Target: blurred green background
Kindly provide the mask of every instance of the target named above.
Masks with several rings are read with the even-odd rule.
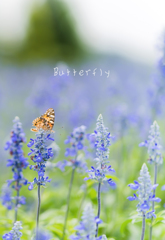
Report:
[[[111,21],[111,15],[103,12],[110,7],[105,0],[100,7],[92,5],[94,1],[85,2],[84,8],[88,12],[81,18],[84,10],[74,0],[70,5],[68,1],[46,0],[44,1],[32,1],[26,5],[26,11],[22,9],[21,19],[24,24],[23,30],[11,29],[16,35],[9,34],[10,30],[6,22],[6,32],[1,30],[0,43],[0,109],[1,113],[0,130],[1,161],[0,176],[0,188],[12,175],[11,170],[6,167],[6,162],[9,157],[8,153],[4,151],[5,142],[9,139],[14,117],[19,116],[26,134],[27,141],[35,136],[30,130],[33,119],[44,113],[48,108],[53,107],[56,113],[55,130],[55,140],[60,148],[60,153],[53,163],[64,159],[65,148],[64,141],[73,128],[82,125],[87,125],[87,133],[93,133],[97,117],[101,113],[110,132],[115,136],[115,140],[110,148],[110,162],[116,173],[113,177],[117,184],[116,190],[110,189],[102,195],[102,205],[101,218],[104,222],[100,226],[99,235],[106,234],[108,239],[123,240],[140,240],[141,228],[141,221],[132,223],[130,219],[131,214],[135,214],[136,204],[127,200],[132,193],[127,185],[137,179],[143,162],[147,162],[147,150],[137,146],[147,138],[150,126],[155,119],[159,122],[163,146],[165,141],[164,136],[165,129],[164,124],[165,83],[164,56],[164,37],[158,43],[161,55],[154,60],[149,53],[149,47],[145,54],[144,47],[152,42],[147,42],[144,35],[141,49],[137,58],[138,47],[134,56],[132,50],[134,45],[130,45],[130,53],[128,49],[131,39],[125,44],[128,27],[133,34],[139,31],[140,36],[143,23],[139,22],[139,29],[131,25],[126,28],[126,23],[118,15],[120,11],[116,12],[118,21],[125,31],[121,33],[120,43],[113,36],[118,25],[114,20],[114,33],[106,24],[105,31],[101,22],[102,17],[106,22]],[[48,171],[52,181],[42,192],[42,197],[40,225],[52,234],[52,239],[61,239],[69,180],[71,175],[69,168],[63,173],[55,168]],[[84,176],[76,173],[71,198],[71,203],[68,221],[66,239],[75,232],[74,228],[78,223],[84,207],[87,202],[92,202],[95,212],[97,212],[97,194],[92,181],[88,181],[86,193],[81,187],[84,183]],[[37,201],[37,190],[28,191],[27,187],[22,187],[21,194],[27,197],[27,204],[19,209],[19,217],[23,225],[23,234],[22,239],[31,239],[35,225]],[[14,215],[13,210],[8,211],[0,204],[0,236],[11,230]],[[157,213],[164,210],[165,198],[160,186],[164,185],[164,166],[159,168],[157,196],[163,200],[157,206]],[[162,239],[165,233],[164,226],[164,211],[161,216],[156,219],[153,234],[153,240]],[[19,0],[12,3],[8,0],[8,5],[1,8],[0,12],[8,15],[8,20],[12,23],[9,13],[20,6]],[[28,169],[23,172],[26,178],[31,182],[36,174]],[[65,73],[63,76],[54,76],[54,70],[57,67]],[[144,12],[136,2],[138,11],[149,17],[153,10]],[[79,76],[79,70],[90,70],[89,75]],[[131,5],[130,1],[126,1],[125,10],[130,7],[130,11],[136,7]],[[112,41],[108,48],[108,36],[107,32],[109,30]],[[153,166],[148,165],[151,176],[153,181]],[[146,227],[145,240],[147,240],[150,228]],[[27,156],[29,149],[24,145],[25,156]],[[81,19],[86,19],[85,23],[76,18],[79,14]],[[87,158],[88,167],[94,164]],[[98,68],[95,77],[92,73],[95,68]],[[109,69],[110,73],[109,79],[105,73]],[[75,77],[73,73],[74,68],[77,72]],[[147,26],[149,35],[151,26]],[[160,25],[160,35],[163,30]],[[0,31],[3,26],[1,20]],[[103,73],[100,77],[100,68]],[[160,37],[154,35],[156,40]],[[68,68],[70,75],[66,74]],[[97,16],[101,24],[96,20]],[[96,21],[95,25],[90,24]],[[146,2],[143,7],[147,7]]]

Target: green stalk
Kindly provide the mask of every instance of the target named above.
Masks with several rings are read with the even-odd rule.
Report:
[[[142,228],[141,240],[144,240],[145,226],[145,214],[143,214]]]
[[[154,184],[156,184],[157,180],[157,163],[155,163],[154,172]],[[153,215],[151,219],[150,229],[150,233],[149,240],[152,240],[152,229],[153,219]],[[154,200],[152,203],[152,210],[155,211],[154,206]],[[153,195],[155,195],[156,191],[156,189],[153,190]]]
[[[101,205],[101,200],[100,196],[101,188],[101,184],[99,181],[98,188],[98,212],[97,217],[99,218],[100,217]],[[96,233],[95,237],[97,238],[98,232],[98,223],[96,223]]]
[[[19,196],[19,189],[17,191],[16,201],[15,206],[15,215],[14,224],[17,220],[18,208],[18,206],[19,200],[18,202]],[[19,181],[17,181],[17,187],[19,188]]]
[[[40,187],[40,182],[38,185],[38,200],[37,213],[36,228],[36,240],[39,240],[38,237],[39,221],[39,217],[40,211],[41,200]],[[39,175],[38,181],[40,181],[40,177]]]
[[[70,199],[71,193],[73,182],[75,170],[75,168],[73,168],[72,171],[71,179],[70,182],[68,194],[67,201],[67,210],[65,216],[64,224],[63,233],[62,240],[64,240],[66,227],[67,223],[67,220],[69,211]]]

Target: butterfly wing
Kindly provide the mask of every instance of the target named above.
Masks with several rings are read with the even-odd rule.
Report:
[[[52,129],[54,125],[55,117],[55,113],[53,108],[49,108],[45,113],[46,114],[44,114],[39,118],[42,120],[43,126],[42,128],[45,130],[52,130]]]
[[[41,128],[46,131],[52,131],[52,129],[54,125],[55,117],[55,113],[53,108],[50,108],[45,112],[46,113],[37,118],[32,122],[33,126],[37,127],[35,128],[37,129],[32,129],[30,130],[36,132]]]

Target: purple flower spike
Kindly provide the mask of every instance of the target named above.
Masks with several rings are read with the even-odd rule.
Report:
[[[90,135],[89,139],[93,140],[92,141],[93,148],[95,149],[96,154],[96,158],[94,159],[96,164],[96,167],[91,166],[93,167],[90,168],[93,169],[88,171],[89,177],[88,179],[93,179],[100,183],[105,182],[106,182],[106,180],[113,189],[116,185],[112,180],[112,179],[107,180],[109,179],[105,176],[111,173],[115,172],[115,171],[109,164],[109,159],[108,161],[109,155],[109,149],[110,145],[111,135],[108,131],[104,124],[102,115],[100,114],[97,120],[96,127],[96,129],[93,134]],[[94,139],[94,143],[93,141]]]
[[[73,131],[64,142],[65,144],[69,144],[70,146],[71,147],[67,147],[65,151],[65,157],[70,157],[70,159],[68,161],[66,160],[58,162],[56,165],[61,171],[63,171],[65,170],[65,166],[71,166],[72,168],[76,168],[79,172],[83,172],[87,170],[87,168],[86,164],[84,160],[84,157],[79,155],[80,150],[81,151],[84,151],[84,141],[86,134],[85,135],[86,127],[82,125],[82,126],[76,128],[75,127]]]
[[[34,182],[31,182],[28,188],[30,190],[34,189],[33,188],[33,185],[39,185],[39,184],[44,186],[46,182],[50,182],[49,181],[47,177],[44,177],[46,165],[45,164],[49,159],[53,157],[53,155],[52,148],[48,147],[49,141],[54,141],[54,139],[50,137],[50,133],[49,135],[45,130],[41,129],[36,133],[36,138],[34,139],[35,140],[31,139],[30,144],[33,140],[33,148],[29,150],[31,150],[31,151],[29,155],[33,154],[33,156],[31,156],[31,160],[36,164],[30,166],[31,171],[32,169],[37,172],[38,172],[38,181],[35,177],[33,181]],[[29,147],[31,147],[31,143],[30,145],[29,143]]]
[[[154,123],[151,125],[149,134],[148,139],[149,140],[142,143],[138,145],[140,146],[144,146],[148,148],[149,160],[148,160],[150,164],[151,164],[155,163],[159,165],[163,163],[163,157],[161,152],[162,146],[160,144],[160,135],[159,126],[155,120]]]
[[[28,165],[27,158],[24,157],[24,153],[22,149],[23,145],[26,141],[24,131],[23,133],[22,125],[18,117],[16,117],[15,116],[13,129],[11,133],[11,140],[7,141],[5,146],[5,150],[9,150],[10,155],[11,157],[7,162],[7,167],[11,167],[11,169],[13,173],[13,177],[11,180],[7,180],[8,184],[8,187],[11,186],[11,188],[15,190],[17,196],[17,192],[19,192],[21,188],[27,180],[24,178],[23,173],[23,169],[25,169]],[[8,208],[6,209],[12,209],[15,201],[16,207],[17,208],[22,204],[24,204],[24,201],[20,201],[21,197],[23,199],[24,197],[19,196],[19,200],[18,197],[11,198],[11,191],[9,196],[9,190],[7,194],[2,195],[1,200],[2,198],[2,204]]]
[[[75,240],[83,240],[81,239],[87,240],[91,240],[96,239],[98,240],[99,238],[102,239],[102,238],[103,237],[95,238],[96,230],[96,224],[100,224],[103,222],[97,217],[95,217],[93,210],[91,205],[87,205],[84,210],[83,213],[82,220],[79,225],[75,227],[76,232],[77,230],[76,235],[74,235],[70,236],[70,239]],[[103,239],[104,240],[105,238]]]
[[[159,202],[162,200],[159,198],[155,197],[155,195],[153,193],[154,190],[157,186],[157,184],[153,185],[152,186],[150,176],[148,170],[148,169],[145,163],[144,163],[140,171],[140,176],[138,179],[138,181],[134,181],[135,184],[130,184],[128,185],[131,189],[136,190],[137,190],[137,196],[135,193],[133,197],[131,196],[127,198],[130,202],[131,201],[137,200],[138,202],[137,206],[137,210],[142,217],[145,216],[146,216],[146,218],[156,217],[155,213],[151,211],[152,212],[148,212],[150,209],[153,201],[154,202]]]
[[[17,221],[14,223],[14,226],[10,232],[5,234],[4,234],[2,238],[6,240],[20,240],[22,235],[23,234],[19,231],[22,229],[22,225],[21,222]]]
[[[8,209],[9,210],[10,210],[14,207],[14,203],[12,199],[12,190],[6,185],[8,184],[6,184],[2,186],[2,193],[1,197],[2,205]]]

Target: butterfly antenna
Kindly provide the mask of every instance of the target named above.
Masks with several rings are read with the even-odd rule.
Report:
[[[56,130],[55,132],[59,130],[65,128],[63,126],[57,129]],[[61,135],[61,134],[60,133],[60,135]]]

